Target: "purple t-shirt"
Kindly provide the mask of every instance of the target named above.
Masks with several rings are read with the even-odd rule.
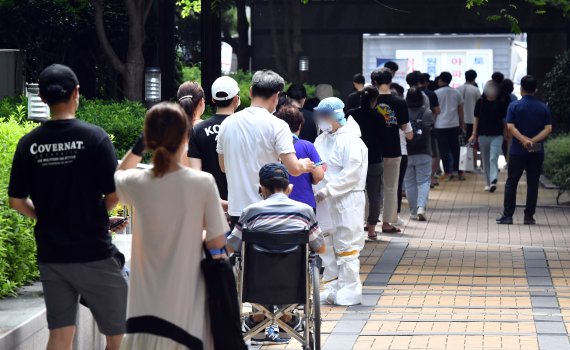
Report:
[[[298,176],[290,176],[290,182],[293,186],[293,190],[289,197],[296,201],[304,203],[314,208],[316,207],[316,204],[312,188],[312,175],[309,173]],[[304,140],[298,139],[295,135],[293,140],[297,158],[301,159],[304,158],[309,158],[312,162],[317,163],[321,162],[321,159],[316,149],[312,143]]]

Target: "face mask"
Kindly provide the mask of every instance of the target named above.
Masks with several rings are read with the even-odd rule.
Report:
[[[497,89],[490,87],[486,89],[485,88],[484,94],[491,98],[496,98],[497,96]]]
[[[318,126],[321,131],[326,133],[330,133],[332,130],[332,125],[325,121],[321,120],[318,122]]]

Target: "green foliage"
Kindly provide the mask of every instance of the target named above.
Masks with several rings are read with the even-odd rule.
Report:
[[[186,18],[192,14],[193,13],[200,13],[201,11],[201,1],[199,0],[177,0],[176,3],[179,9],[182,18]]]
[[[555,184],[561,188],[566,190],[570,189],[570,134],[562,134],[549,140],[545,146],[545,151],[544,172],[551,180]]]
[[[88,100],[82,99],[77,114],[77,118],[101,127],[110,135],[118,155],[119,159],[127,152],[134,143],[142,131],[144,123],[144,117],[147,109],[140,103],[131,101],[119,101]]]
[[[182,70],[182,78],[184,82],[186,81],[190,81],[201,82],[201,70],[199,66],[194,66],[190,67],[183,67]]]
[[[16,122],[22,123],[27,120],[27,101],[26,97],[22,95],[18,97],[7,97],[1,100],[0,101],[0,121],[8,119],[12,119],[18,121]]]
[[[16,289],[36,279],[38,275],[36,260],[36,251],[33,230],[33,221],[24,217],[8,207],[8,199],[6,189],[8,185],[13,155],[20,138],[33,129],[35,124],[11,118],[0,118],[0,188],[3,188],[0,192],[0,298],[15,294]],[[6,113],[5,104],[0,104],[2,108],[2,113]],[[17,105],[13,105],[15,110],[10,113],[14,113]]]
[[[570,132],[570,78],[570,51],[556,57],[554,66],[551,71],[547,74],[544,81],[542,93],[553,115],[555,131],[560,132]]]
[[[504,8],[500,9],[499,13],[487,16],[488,21],[496,22],[502,20],[508,23],[513,33],[520,34],[521,30],[520,24],[516,14],[518,7],[510,1],[509,1]],[[561,10],[564,16],[570,15],[570,0],[524,0],[536,8],[534,13],[538,15],[542,15],[546,13],[546,9],[549,7],[557,8]],[[466,0],[466,8],[471,10],[476,8],[483,7],[489,4],[489,0]]]

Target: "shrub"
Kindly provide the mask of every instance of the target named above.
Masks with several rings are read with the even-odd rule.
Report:
[[[10,118],[0,118],[0,187],[3,191],[0,191],[0,298],[6,296],[15,294],[17,288],[36,279],[38,275],[35,244],[33,230],[33,220],[26,218],[8,207],[8,198],[6,189],[8,185],[13,155],[19,139],[33,128],[35,124]],[[2,113],[14,114],[15,110],[11,111],[3,106]]]
[[[560,55],[555,58],[556,63],[552,69],[552,71],[547,74],[543,86],[543,96],[548,104],[553,116],[556,132],[570,132],[570,99],[567,97],[570,96],[570,50],[565,53]]]
[[[550,139],[545,146],[545,151],[544,172],[551,180],[555,184],[563,190],[570,189],[570,134],[564,134]]]
[[[82,99],[77,114],[77,118],[101,127],[110,135],[116,150],[118,158],[121,158],[130,148],[134,143],[142,131],[146,109],[141,103],[128,101],[119,101],[88,100]]]

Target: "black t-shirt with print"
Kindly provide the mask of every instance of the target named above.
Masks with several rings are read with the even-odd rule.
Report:
[[[405,100],[393,94],[380,94],[377,100],[376,110],[384,117],[385,127],[383,131],[382,144],[383,158],[395,158],[401,156],[401,149],[399,132],[400,126],[409,123],[409,118],[407,104]]]
[[[382,116],[378,113],[376,109],[364,109],[360,107],[358,108],[349,110],[346,114],[348,116],[352,116],[359,125],[362,134],[361,138],[367,147],[368,149],[368,163],[373,164],[382,163],[382,148],[383,142],[382,140],[385,127],[385,122]]]
[[[193,127],[189,142],[188,157],[199,159],[202,161],[202,170],[213,175],[217,185],[220,196],[223,200],[227,200],[228,192],[228,188],[226,174],[223,173],[219,165],[218,154],[216,150],[218,134],[221,124],[228,115],[214,115],[210,118],[197,124]]]
[[[114,175],[117,165],[117,160],[114,148],[106,132],[100,128],[76,119],[47,121],[26,135],[20,140],[14,155],[8,192],[10,197],[19,198],[30,197],[34,204],[37,217],[35,236],[37,245],[38,261],[48,263],[77,263],[101,260],[110,257],[115,251],[108,231],[109,222],[103,196],[115,192]]]

